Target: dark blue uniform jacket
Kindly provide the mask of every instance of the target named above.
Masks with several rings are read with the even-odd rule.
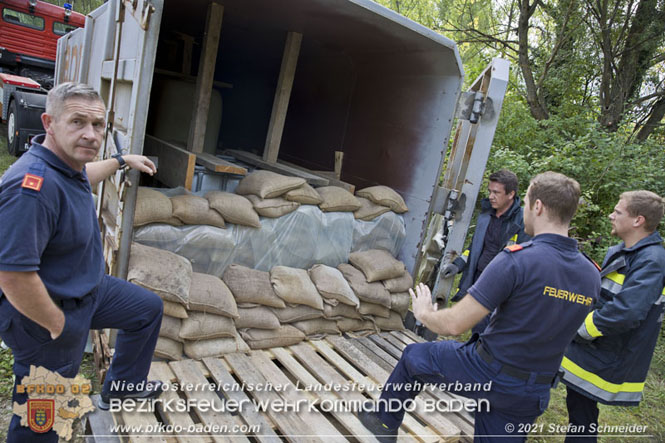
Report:
[[[581,335],[592,340],[570,343],[561,366],[565,373],[563,380],[569,387],[604,404],[635,405],[640,402],[645,381],[661,326],[665,304],[665,252],[660,235],[655,232],[628,249],[623,243],[610,248],[604,260],[601,273],[602,281],[601,295],[593,310],[587,317],[580,331]]]

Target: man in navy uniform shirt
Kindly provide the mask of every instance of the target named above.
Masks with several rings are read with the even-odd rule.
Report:
[[[551,388],[557,374],[564,350],[587,314],[600,289],[599,272],[592,262],[578,252],[576,241],[568,237],[569,224],[576,210],[580,192],[579,184],[574,180],[555,172],[546,172],[533,178],[526,193],[524,213],[525,232],[534,238],[525,244],[509,246],[498,254],[461,301],[451,308],[439,310],[432,302],[429,288],[421,283],[412,294],[414,316],[430,330],[441,335],[459,335],[470,329],[492,311],[489,325],[479,336],[475,334],[469,342],[443,341],[408,345],[386,384],[375,412],[364,410],[358,415],[364,425],[382,441],[395,441],[397,431],[404,417],[404,402],[413,399],[426,383],[453,385],[470,383],[491,384],[490,391],[459,391],[460,396],[489,400],[489,410],[481,408],[475,412],[475,441],[491,441],[497,436],[503,436],[502,441],[525,441],[525,425],[531,424],[547,407]],[[401,401],[402,408],[388,408],[391,402]]]
[[[119,328],[114,356],[102,390],[102,397],[106,405],[111,397],[156,397],[161,391],[159,382],[145,383],[160,326],[163,309],[161,299],[150,291],[105,274],[101,238],[91,188],[125,165],[152,175],[156,170],[155,165],[145,156],[127,155],[92,163],[100,149],[105,129],[105,105],[97,92],[85,84],[63,83],[49,92],[42,121],[46,134],[34,138],[30,149],[6,171],[0,182],[0,336],[13,351],[15,382],[13,401],[24,404],[28,394],[16,392],[16,387],[29,372],[31,365],[44,367],[67,377],[76,377],[90,329]],[[7,436],[7,442],[57,442],[58,436],[53,430],[38,434],[20,424],[20,417],[13,415]],[[144,384],[143,388],[133,392],[111,390],[113,380]]]

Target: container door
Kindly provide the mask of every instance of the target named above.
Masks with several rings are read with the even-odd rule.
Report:
[[[439,269],[462,253],[466,237],[479,193],[509,78],[509,63],[503,59],[495,58],[485,70],[476,80],[467,92],[461,95],[457,111],[458,124],[441,186],[436,188],[430,203],[429,224],[422,237],[414,274],[420,281],[428,283],[433,286],[433,298],[447,300],[451,291],[454,278],[443,279],[439,273]]]
[[[163,0],[110,0],[87,16],[85,27],[63,36],[58,42],[56,65],[56,82],[77,81],[88,83],[99,91],[107,106],[107,126],[105,140],[100,153],[100,159],[107,159],[117,152],[138,154],[142,153],[157,44],[163,7]],[[132,226],[139,176],[137,171],[119,172],[102,183],[97,188],[97,210],[103,235],[104,254],[108,272],[122,278],[126,277],[130,244],[132,236]]]

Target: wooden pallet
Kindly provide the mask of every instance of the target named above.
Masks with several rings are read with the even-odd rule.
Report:
[[[246,434],[210,434],[193,436],[166,434],[118,435],[120,441],[195,442],[242,441],[277,442],[282,440],[297,442],[347,442],[376,442],[356,417],[355,413],[331,407],[352,404],[378,398],[380,394],[377,384],[384,384],[405,346],[423,340],[410,331],[394,331],[357,338],[330,336],[324,340],[304,342],[293,346],[275,348],[195,361],[153,362],[149,377],[180,385],[245,384],[243,389],[221,391],[199,390],[167,391],[159,398],[163,401],[186,399],[199,402],[206,401],[220,407],[225,399],[228,405],[249,405],[236,412],[202,411],[192,408],[190,413],[168,411],[158,407],[156,412],[108,413],[91,415],[87,428],[98,434],[101,420],[109,421],[109,415],[116,424],[140,426],[164,424],[186,428],[193,424],[235,426],[258,425],[261,431],[252,430]],[[446,392],[430,389],[418,396],[416,411],[407,413],[399,433],[400,441],[447,442],[470,440],[473,433],[473,418],[467,413],[433,413],[422,410],[425,400],[447,401],[462,398]],[[276,404],[300,405],[300,412],[274,410]],[[272,405],[265,410],[256,411],[256,402]],[[248,388],[269,386],[274,388],[261,390]],[[334,384],[348,387],[344,389],[335,388]]]

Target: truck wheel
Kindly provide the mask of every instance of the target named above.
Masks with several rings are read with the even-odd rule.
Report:
[[[15,156],[19,156],[19,145],[18,128],[20,128],[19,116],[16,105],[15,100],[12,100],[9,107],[9,111],[7,121],[7,147],[9,154]]]

